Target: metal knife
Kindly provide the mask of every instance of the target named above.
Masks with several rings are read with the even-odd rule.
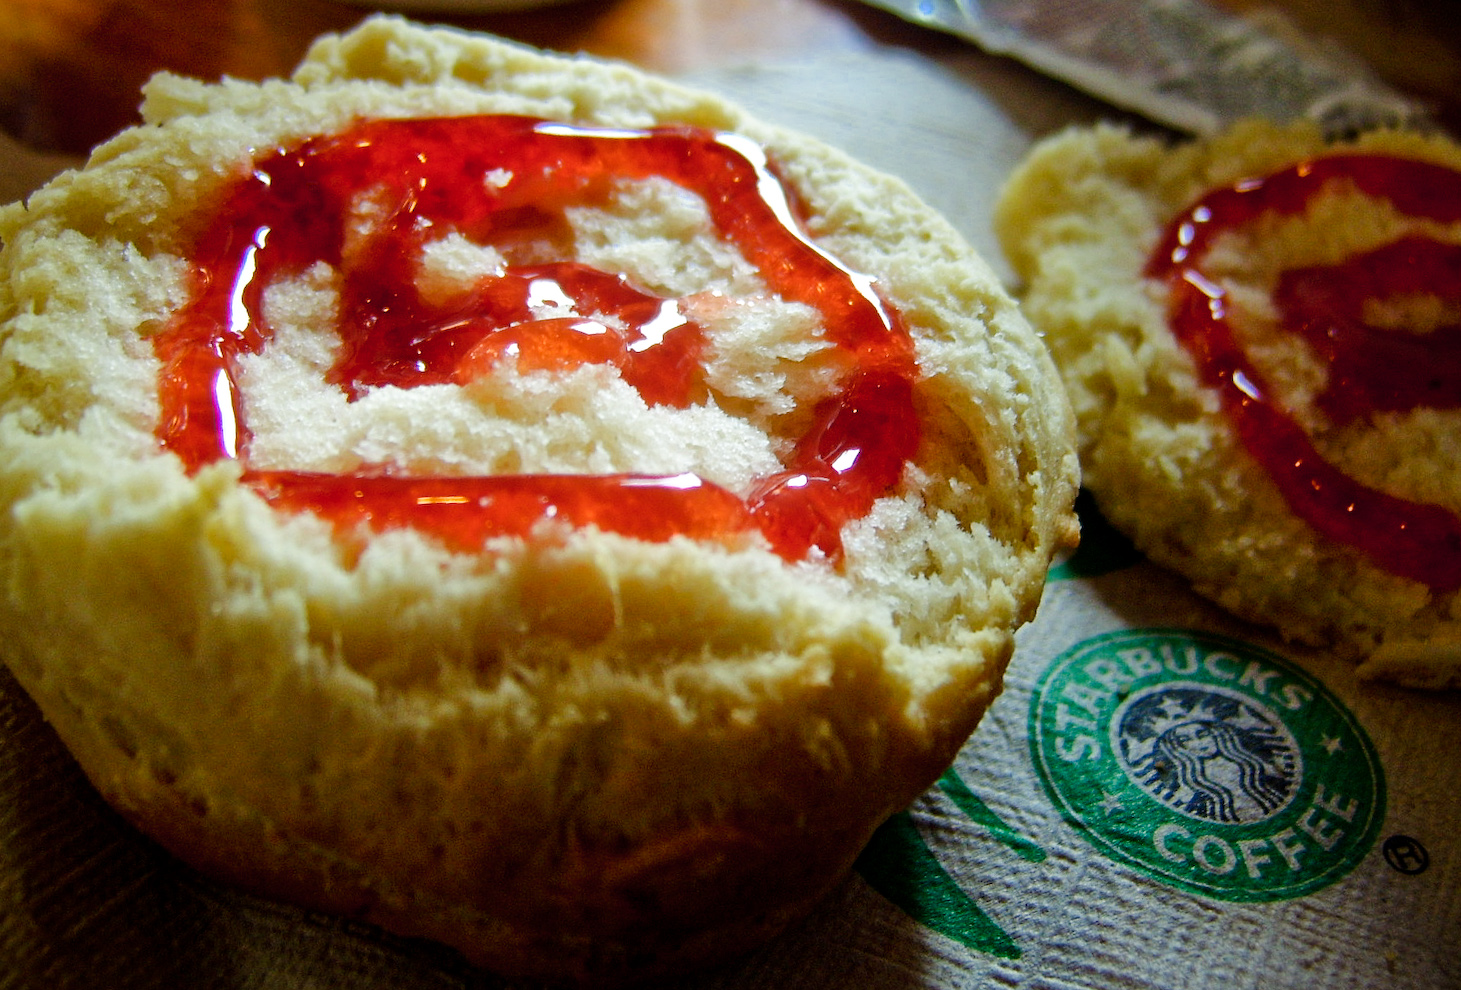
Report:
[[[1260,116],[1282,122],[1302,118],[1318,120],[1328,134],[1341,135],[1380,126],[1428,126],[1429,109],[1384,85],[1354,57],[1304,38],[1278,14],[1261,17],[1232,15],[1199,0],[864,0],[915,23],[957,35],[992,54],[1011,57],[1117,107],[1184,133],[1209,134],[1240,118]]]

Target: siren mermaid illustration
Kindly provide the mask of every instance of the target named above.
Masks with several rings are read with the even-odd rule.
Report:
[[[1300,778],[1298,747],[1281,722],[1246,700],[1214,693],[1211,689],[1171,688],[1133,700],[1116,723],[1124,765],[1133,780],[1156,799],[1187,816],[1225,824],[1248,824],[1269,818],[1289,802]]]

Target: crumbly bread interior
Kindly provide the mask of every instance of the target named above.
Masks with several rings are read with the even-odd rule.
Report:
[[[1016,628],[1033,615],[1052,554],[1073,542],[1077,472],[1069,407],[1044,349],[985,263],[901,184],[812,141],[757,123],[721,100],[606,63],[556,57],[489,39],[378,16],[347,35],[320,39],[291,81],[213,84],[162,74],[145,89],[144,124],[97,148],[88,165],[0,212],[0,617],[4,656],[103,794],[191,863],[263,891],[447,941],[480,963],[514,974],[605,984],[720,958],[779,930],[844,873],[874,827],[938,777],[997,692]],[[869,274],[907,319],[916,342],[922,444],[899,486],[843,532],[844,560],[783,561],[758,536],[722,542],[654,541],[553,525],[464,554],[408,528],[343,540],[320,518],[271,510],[226,460],[190,475],[156,440],[159,365],[150,340],[185,297],[186,248],[222,188],[261,154],[366,118],[508,113],[627,128],[674,122],[738,132],[764,145],[805,206],[810,236],[850,267]],[[378,462],[421,474],[696,472],[740,494],[770,469],[838,371],[815,310],[777,298],[735,248],[714,234],[699,198],[660,179],[623,185],[610,203],[571,215],[576,258],[684,300],[709,331],[708,400],[683,409],[649,405],[608,366],[520,373],[509,361],[466,385],[373,389],[353,403],[322,379],[337,346],[335,273],[322,264],[270,288],[264,304],[278,334],[240,373],[255,466],[339,472]],[[423,292],[449,294],[496,263],[489,249],[449,236],[430,246],[419,270]]]
[[[1314,127],[1250,123],[1207,141],[1174,144],[1111,127],[1071,130],[1036,148],[1003,190],[997,210],[998,233],[1024,285],[1022,300],[1027,317],[1045,334],[1075,406],[1084,478],[1104,512],[1151,557],[1185,574],[1198,590],[1245,618],[1275,626],[1290,639],[1334,648],[1363,661],[1362,674],[1426,688],[1461,687],[1461,592],[1436,590],[1386,572],[1353,550],[1323,538],[1291,511],[1273,483],[1242,446],[1214,391],[1200,383],[1193,360],[1169,328],[1166,291],[1141,272],[1168,223],[1205,193],[1331,151],[1370,151],[1461,167],[1461,149],[1444,139],[1397,132],[1374,132],[1344,145],[1330,145]],[[1408,217],[1384,201],[1336,185],[1298,215],[1268,215],[1217,242],[1203,267],[1228,293],[1230,323],[1277,403],[1301,423],[1321,455],[1353,478],[1392,495],[1461,513],[1461,410],[1421,407],[1336,425],[1314,401],[1330,370],[1306,343],[1283,328],[1272,301],[1273,286],[1284,268],[1335,264],[1411,232],[1458,243],[1461,227]],[[1457,319],[1435,296],[1376,299],[1366,318],[1423,333]]]

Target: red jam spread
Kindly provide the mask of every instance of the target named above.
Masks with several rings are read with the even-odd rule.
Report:
[[[264,158],[231,187],[194,242],[189,299],[153,343],[161,360],[159,440],[192,470],[224,458],[242,461],[245,481],[282,510],[313,512],[344,528],[413,526],[466,550],[495,535],[524,535],[545,517],[649,540],[718,539],[757,530],[787,559],[802,559],[814,545],[835,560],[841,553],[840,529],[896,484],[921,439],[912,386],[917,374],[912,342],[898,314],[881,300],[869,278],[846,268],[803,235],[794,202],[759,148],[739,137],[686,127],[625,130],[573,126],[514,116],[369,121]],[[573,251],[566,209],[607,202],[618,182],[657,176],[700,194],[720,235],[738,247],[774,293],[818,309],[847,369],[837,389],[816,408],[813,424],[779,472],[759,480],[746,500],[696,475],[403,476],[388,463],[345,474],[248,468],[250,435],[235,378],[239,357],[263,350],[273,333],[262,307],[269,284],[323,261],[339,274],[339,353],[327,379],[353,399],[372,387],[465,383],[510,355],[522,369],[568,369],[584,363],[610,363],[651,404],[684,407],[702,399],[704,331],[682,311],[680,300],[660,298],[619,276],[572,261],[542,262],[545,244],[563,258]],[[425,245],[452,232],[499,251],[504,268],[445,300],[423,298],[416,281]]]
[[[1203,378],[1218,390],[1246,448],[1269,473],[1294,511],[1327,538],[1350,545],[1387,571],[1445,591],[1461,587],[1461,518],[1440,506],[1398,498],[1358,482],[1324,460],[1300,425],[1271,399],[1268,388],[1244,352],[1228,322],[1226,291],[1204,273],[1203,262],[1218,236],[1268,214],[1297,215],[1330,183],[1346,183],[1366,196],[1387,200],[1404,215],[1444,223],[1461,221],[1461,173],[1436,164],[1373,154],[1346,154],[1306,161],[1263,178],[1249,179],[1205,195],[1172,223],[1148,264],[1147,273],[1170,284],[1173,331],[1197,361]],[[1437,299],[1453,314],[1461,300],[1461,246],[1414,232],[1383,246],[1334,264],[1282,271],[1273,296],[1286,330],[1303,336],[1328,365],[1328,380],[1318,405],[1336,425],[1361,420],[1374,413],[1461,406],[1461,324],[1417,330],[1376,325],[1366,318],[1366,304],[1423,296]]]

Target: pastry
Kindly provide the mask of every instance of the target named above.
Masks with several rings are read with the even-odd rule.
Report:
[[[619,66],[379,16],[317,42],[290,81],[210,83],[161,74],[145,88],[144,123],[99,147],[86,165],[0,213],[0,625],[5,659],[105,798],[189,864],[260,893],[449,943],[477,964],[514,976],[605,987],[734,956],[782,929],[843,876],[875,827],[939,777],[997,692],[1017,627],[1032,617],[1052,555],[1075,539],[1076,462],[1069,408],[1044,348],[984,262],[902,185],[815,142],[759,123],[723,101]]]
[[[1042,142],[1011,177],[997,205],[998,233],[1023,283],[1022,307],[1050,343],[1076,409],[1084,481],[1105,515],[1152,559],[1183,573],[1196,589],[1244,618],[1275,627],[1285,637],[1355,658],[1362,675],[1432,689],[1461,686],[1461,265],[1461,149],[1443,137],[1382,130],[1347,141],[1327,141],[1313,125],[1247,122],[1209,140],[1175,143],[1110,126],[1071,130]]]

